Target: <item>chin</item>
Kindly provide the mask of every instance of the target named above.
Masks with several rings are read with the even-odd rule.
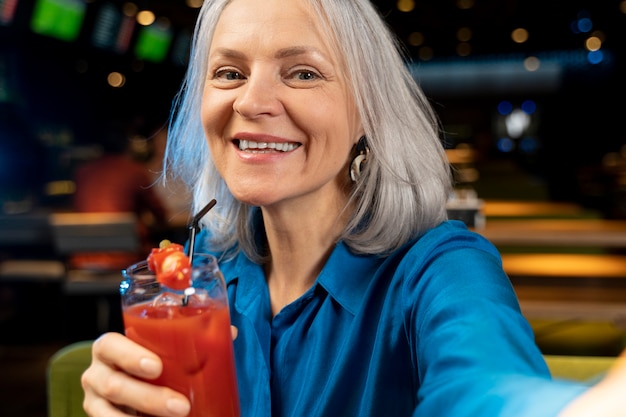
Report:
[[[258,189],[254,189],[256,190],[245,192],[235,192],[231,191],[235,199],[245,204],[252,206],[265,206],[275,202],[275,199],[271,197],[269,193],[261,191]]]

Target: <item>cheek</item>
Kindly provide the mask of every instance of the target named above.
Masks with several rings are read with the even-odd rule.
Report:
[[[359,137],[362,130],[358,111],[352,101],[344,94],[329,94],[317,101],[314,106],[307,104],[305,113],[307,118],[313,121],[312,125],[325,132],[328,135],[342,141],[344,140],[350,143],[354,142]],[[344,146],[344,144],[333,144],[337,146]]]
[[[205,93],[203,96],[200,111],[201,122],[203,126],[205,131],[210,128],[215,128],[216,124],[215,123],[218,113],[216,110],[217,108],[212,96]]]
[[[200,110],[200,115],[204,133],[212,154],[223,150],[224,144],[222,139],[224,135],[224,131],[229,119],[231,113],[228,111],[228,107],[225,103],[220,104],[212,97],[204,94]]]
[[[309,124],[312,126],[311,135],[314,138],[322,138],[318,144],[323,146],[316,147],[322,152],[321,158],[325,159],[327,163],[338,164],[343,164],[351,158],[351,152],[353,145],[360,136],[360,124],[354,122],[354,115],[346,111],[346,107],[327,106],[323,112],[318,113],[314,123]]]

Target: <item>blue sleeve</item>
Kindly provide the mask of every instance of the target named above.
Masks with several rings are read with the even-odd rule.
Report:
[[[408,333],[416,355],[413,359],[418,367],[420,386],[418,390],[419,403],[414,416],[456,417],[473,416],[540,417],[556,416],[566,404],[585,390],[586,386],[570,382],[552,380],[542,355],[535,343],[532,329],[521,313],[513,287],[502,269],[500,257],[491,245],[477,237],[471,244],[442,245],[427,255],[420,254],[421,260],[410,267],[406,300],[419,300],[406,306],[409,318]]]

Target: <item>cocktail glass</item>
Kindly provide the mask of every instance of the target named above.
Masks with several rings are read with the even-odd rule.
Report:
[[[163,372],[153,383],[169,387],[187,396],[191,403],[190,417],[240,417],[240,412],[227,293],[224,280],[215,257],[211,255],[194,253],[192,271],[192,286],[182,291],[167,288],[158,282],[154,273],[149,270],[147,261],[142,261],[123,270],[124,279],[120,287],[125,335],[157,354],[163,362]]]

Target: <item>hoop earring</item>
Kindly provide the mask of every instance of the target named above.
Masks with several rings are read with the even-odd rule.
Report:
[[[362,168],[363,163],[367,161],[369,154],[369,148],[367,145],[366,136],[361,136],[356,146],[357,154],[352,161],[350,167],[350,177],[353,183],[357,181],[360,176]]]

